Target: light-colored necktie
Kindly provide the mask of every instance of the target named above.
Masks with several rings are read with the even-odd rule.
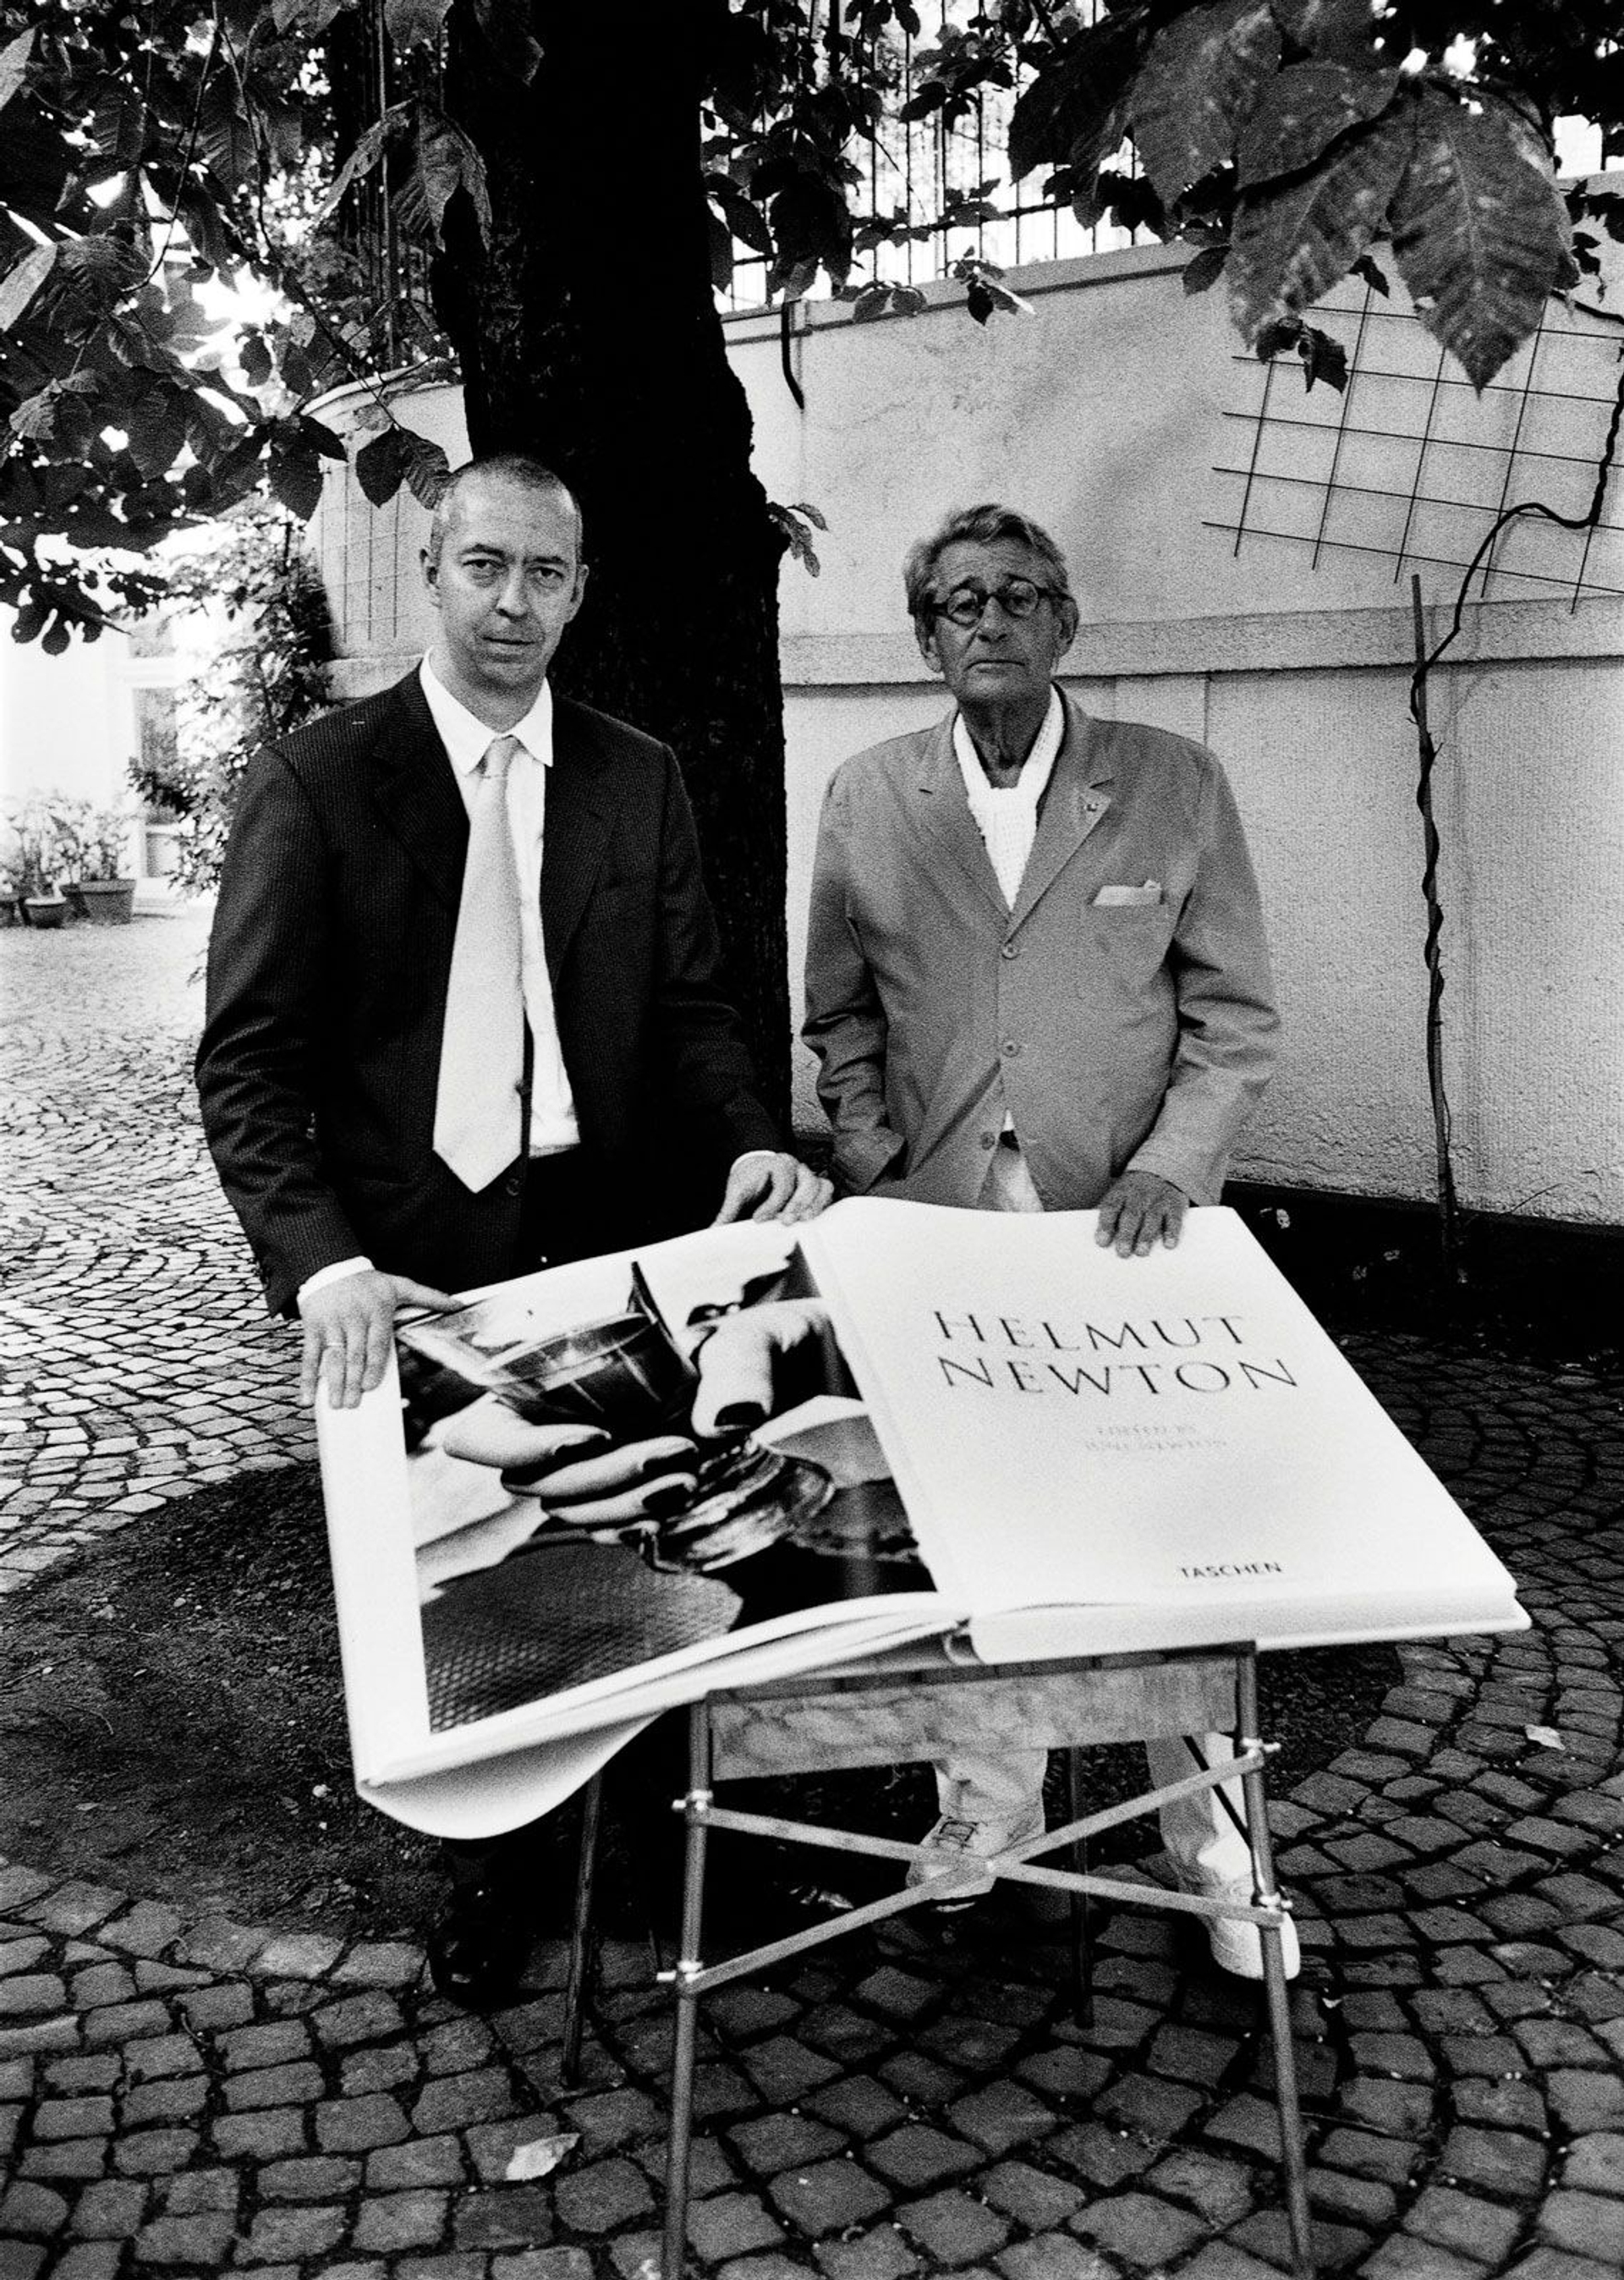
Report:
[[[507,809],[506,777],[520,740],[507,735],[495,739],[485,752],[471,811],[470,829],[450,974],[439,1067],[434,1137],[434,1151],[469,1190],[480,1192],[512,1163],[523,1146],[521,1099],[525,1014],[522,992],[520,887]]]

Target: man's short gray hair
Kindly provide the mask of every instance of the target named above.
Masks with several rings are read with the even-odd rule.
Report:
[[[450,527],[454,503],[463,489],[474,479],[489,478],[535,491],[564,497],[573,511],[577,526],[578,553],[584,553],[583,520],[579,502],[567,484],[550,468],[530,454],[511,451],[473,458],[453,472],[435,506],[427,547],[429,562],[437,563]]]
[[[909,612],[918,625],[927,623],[930,603],[938,597],[932,592],[937,563],[947,548],[960,542],[989,543],[1009,539],[1023,544],[1039,558],[1052,587],[1075,608],[1065,558],[1058,544],[1040,525],[1020,512],[995,503],[987,503],[953,512],[932,535],[916,542],[904,558],[904,579]]]

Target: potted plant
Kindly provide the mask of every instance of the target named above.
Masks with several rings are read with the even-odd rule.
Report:
[[[11,871],[17,882],[17,905],[25,923],[45,930],[61,927],[69,908],[55,884],[59,842],[58,820],[53,804],[43,795],[34,794],[7,816],[15,843]]]
[[[21,861],[13,851],[0,858],[0,926],[12,927],[25,923],[21,905],[26,882]]]
[[[79,913],[92,923],[105,925],[128,923],[132,918],[136,882],[122,871],[129,829],[129,818],[119,805],[98,809],[89,799],[61,801],[57,811],[58,839],[66,871],[65,894]]]

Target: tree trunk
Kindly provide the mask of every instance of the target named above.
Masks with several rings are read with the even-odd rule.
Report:
[[[499,68],[473,35],[452,40],[448,104],[481,148],[496,216],[490,245],[481,250],[464,212],[435,280],[438,312],[461,357],[473,450],[527,450],[558,471],[582,501],[590,575],[587,600],[554,668],[558,687],[670,743],[678,753],[695,811],[735,998],[744,1016],[769,1105],[783,1115],[789,1097],[785,811],[776,589],[781,539],[750,466],[751,424],[743,389],[728,366],[711,285],[700,150],[701,45],[708,7],[684,0],[535,0],[531,17],[544,58],[527,89]]]

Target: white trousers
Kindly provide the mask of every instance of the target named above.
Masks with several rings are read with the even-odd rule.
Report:
[[[1047,1753],[1041,1748],[989,1755],[968,1753],[943,1760],[936,1767],[939,1810],[946,1817],[965,1821],[1019,1820],[1040,1809]],[[1163,1841],[1181,1883],[1207,1889],[1251,1882],[1251,1850],[1212,1787],[1161,1808],[1159,1818]],[[1043,1209],[1021,1150],[1003,1141],[993,1149],[980,1208],[1028,1213]],[[1143,1745],[1152,1787],[1169,1786],[1197,1770],[1182,1737],[1148,1737]],[[1232,1738],[1222,1732],[1193,1737],[1203,1760],[1211,1766],[1226,1763],[1234,1756]],[[1242,1784],[1237,1780],[1222,1785],[1243,1823],[1245,1816]]]

